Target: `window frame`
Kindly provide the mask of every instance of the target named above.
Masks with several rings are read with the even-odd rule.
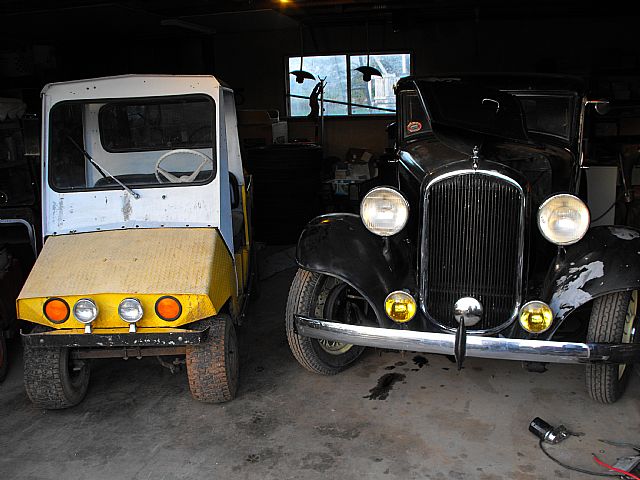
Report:
[[[372,56],[381,55],[409,55],[409,74],[406,76],[413,76],[415,71],[414,56],[414,52],[411,48],[406,50],[377,51],[365,52],[359,51],[318,53],[306,53],[303,58],[316,57],[345,56],[347,65],[347,76],[346,80],[347,88],[347,103],[351,103],[351,93],[352,85],[350,71],[351,73],[351,57],[364,56],[368,55]],[[308,119],[308,116],[291,116],[291,98],[297,98],[291,96],[290,87],[290,79],[289,62],[291,58],[300,58],[300,53],[287,55],[284,57],[285,85],[285,102],[286,118],[289,120]],[[331,115],[323,115],[324,119],[329,118],[333,119],[338,118],[387,118],[398,114],[396,100],[396,110],[393,112],[359,113],[353,114],[351,105],[347,105],[347,114]]]
[[[550,137],[568,144],[575,135],[575,120],[578,107],[578,101],[575,94],[567,91],[553,91],[537,90],[533,91],[519,90],[506,90],[506,92],[516,97],[521,107],[523,114],[525,123],[525,127],[528,133],[548,138]],[[527,123],[527,117],[522,104],[522,99],[535,98],[533,97],[546,98],[561,98],[569,100],[571,121],[568,127],[566,135],[561,135],[547,131],[530,129]]]
[[[399,106],[400,110],[397,115],[398,120],[397,125],[397,137],[402,143],[411,141],[429,134],[433,134],[433,130],[431,125],[431,121],[428,112],[424,108],[419,92],[415,89],[405,89],[396,94],[398,100],[397,105]],[[406,113],[405,102],[409,96],[416,97],[424,112],[426,124],[425,128],[418,132],[411,134],[406,134]]]
[[[173,187],[184,188],[209,185],[215,180],[219,172],[219,145],[218,130],[220,121],[218,104],[212,96],[206,93],[187,93],[178,95],[164,96],[165,95],[134,97],[109,97],[93,99],[78,99],[62,100],[52,104],[47,113],[46,125],[47,133],[46,158],[45,162],[46,174],[46,185],[48,189],[59,194],[84,193],[117,190],[124,190],[118,185],[102,185],[98,188],[94,187],[59,187],[53,180],[53,174],[51,158],[52,143],[49,134],[52,122],[52,112],[58,105],[68,105],[105,102],[104,104],[139,100],[143,101],[148,99],[181,97],[186,96],[203,96],[210,100],[213,106],[214,118],[212,141],[213,161],[213,173],[207,180],[197,182],[181,183],[135,184],[125,184],[131,188],[137,190]],[[116,155],[124,155],[146,151],[142,150],[133,152],[107,152]],[[85,148],[84,143],[80,147]],[[100,145],[102,149],[102,139]]]
[[[105,139],[102,133],[104,131],[105,113],[105,109],[110,106],[120,104],[125,104],[129,106],[140,105],[149,105],[148,99],[154,101],[159,105],[166,105],[171,104],[176,105],[180,104],[179,100],[184,98],[197,99],[205,99],[211,104],[213,116],[212,118],[211,147],[215,152],[217,142],[215,137],[217,117],[217,107],[213,98],[205,94],[199,93],[189,93],[187,94],[155,97],[125,98],[114,101],[105,102],[99,109],[98,114],[99,136],[100,142],[102,147],[105,152],[116,154],[125,153],[132,153],[154,151],[159,151],[156,146],[150,146],[142,148],[135,148],[131,147],[125,148],[114,148],[105,144]],[[208,148],[205,144],[200,144],[196,146],[186,147],[179,146],[175,148],[189,148],[193,149],[202,148]]]

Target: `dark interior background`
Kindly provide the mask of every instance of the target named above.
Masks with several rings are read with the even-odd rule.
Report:
[[[286,115],[286,56],[300,54],[299,26],[303,25],[304,55],[353,52],[367,53],[365,24],[369,24],[369,48],[371,52],[411,51],[414,74],[474,71],[570,73],[585,76],[603,93],[613,97],[612,85],[626,85],[625,93],[632,101],[640,96],[639,75],[638,8],[623,6],[623,2],[525,1],[434,0],[430,1],[334,1],[312,0],[267,1],[227,0],[221,1],[181,0],[99,2],[94,0],[53,2],[4,0],[0,4],[0,95],[25,99],[31,113],[40,111],[39,91],[48,82],[130,73],[215,74],[237,92],[238,109],[279,109],[282,118]],[[328,118],[326,126],[326,154],[342,157],[351,145],[382,152],[386,141],[384,127],[391,121],[388,116],[357,118]],[[290,121],[290,134],[303,126],[305,119]]]

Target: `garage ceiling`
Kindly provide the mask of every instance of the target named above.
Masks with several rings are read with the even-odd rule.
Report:
[[[185,0],[133,1],[107,2],[94,0],[40,1],[3,0],[0,4],[0,16],[5,20],[0,35],[5,38],[39,40],[100,33],[111,33],[116,36],[131,35],[157,35],[193,33],[207,34],[231,31],[235,32],[288,29],[296,28],[299,21],[311,26],[361,24],[363,20],[374,22],[392,23],[396,30],[430,21],[446,21],[466,19],[535,18],[574,18],[578,17],[603,18],[634,13],[628,9],[615,8],[615,2],[599,2],[596,6],[586,2],[554,0],[513,2],[508,0],[483,1],[477,0],[436,0],[424,1],[408,0],[386,1],[348,0],[289,0],[285,1],[263,0]]]

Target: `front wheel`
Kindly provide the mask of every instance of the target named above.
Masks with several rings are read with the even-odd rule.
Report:
[[[638,327],[638,291],[617,292],[594,299],[588,330],[587,341],[601,343],[633,343],[638,341],[640,337],[637,333]],[[634,366],[630,364],[595,364],[586,366],[586,385],[591,398],[599,403],[608,404],[614,403],[621,397],[625,390]]]
[[[188,346],[186,353],[186,362],[189,385],[193,398],[206,403],[221,403],[234,399],[237,390],[239,373],[239,353],[237,337],[232,319],[227,315],[221,315],[210,320],[202,321],[203,326],[209,326],[209,332],[206,341],[199,345]]]
[[[286,330],[289,346],[295,358],[303,367],[312,372],[325,375],[333,375],[342,371],[358,359],[364,350],[362,346],[316,339],[301,336],[296,333],[294,325],[294,314],[300,314],[335,321],[343,321],[347,323],[356,320],[358,307],[354,302],[350,287],[344,282],[336,278],[299,269],[293,281],[289,292],[286,310]]]
[[[88,387],[90,375],[90,366],[88,361],[74,361],[71,357],[71,349],[62,347],[39,348],[25,345],[24,350],[24,383],[27,394],[32,402],[39,407],[47,409],[60,409],[72,407],[80,403],[85,397]],[[43,330],[36,328],[34,332]]]

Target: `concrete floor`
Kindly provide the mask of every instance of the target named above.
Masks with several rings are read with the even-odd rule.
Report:
[[[616,457],[634,453],[628,449],[614,448],[598,442],[599,438],[640,443],[640,379],[636,373],[624,399],[611,407],[594,404],[585,393],[583,367],[551,366],[545,374],[527,373],[518,362],[469,360],[459,373],[445,356],[425,355],[429,363],[421,367],[414,363],[412,353],[370,351],[352,368],[336,377],[321,377],[303,370],[290,355],[283,328],[283,315],[288,287],[294,272],[290,264],[290,252],[282,251],[265,260],[260,295],[249,308],[250,325],[242,332],[243,359],[238,399],[224,405],[205,405],[191,399],[185,373],[172,374],[153,359],[95,361],[87,399],[78,407],[63,411],[42,411],[33,406],[24,393],[19,346],[13,342],[13,364],[9,377],[0,387],[0,480],[27,479],[232,479],[315,478],[453,479],[474,478],[483,480],[516,479],[586,478],[555,465],[539,451],[535,437],[526,430],[531,419],[538,415],[553,424],[561,423],[584,436],[573,437],[550,449],[565,461],[597,470],[589,455],[595,451],[605,461],[614,462]],[[391,372],[405,376],[391,387],[386,398],[370,399],[380,377]]]

